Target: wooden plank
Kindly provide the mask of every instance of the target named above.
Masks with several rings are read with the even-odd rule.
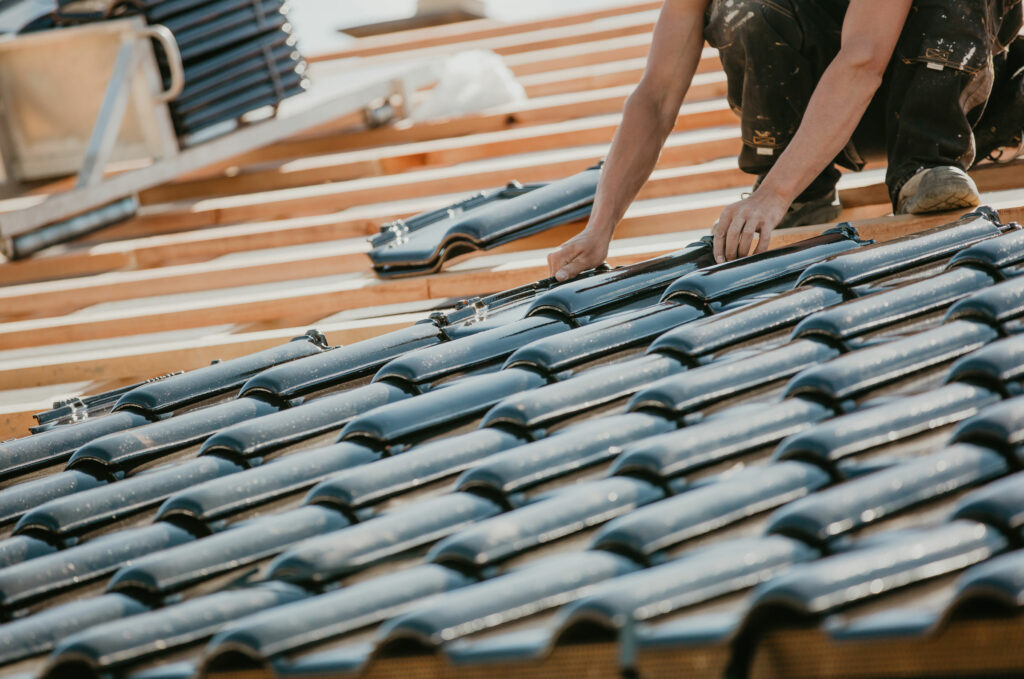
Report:
[[[483,19],[445,26],[407,30],[386,35],[359,39],[344,49],[306,57],[312,62],[393,54],[397,51],[421,50],[440,47],[444,48],[465,49],[465,44],[522,35],[544,30],[551,30],[615,17],[660,9],[662,2],[636,2],[582,13],[548,17],[538,20],[519,22],[503,22],[491,19]]]
[[[533,51],[503,57],[503,61],[517,78],[565,69],[592,66],[614,61],[641,58],[646,58],[649,52],[652,35],[642,33],[606,40]],[[712,48],[705,48],[700,63],[705,64],[706,57],[717,57],[717,51]],[[716,66],[715,70],[721,66],[717,62],[710,62]]]

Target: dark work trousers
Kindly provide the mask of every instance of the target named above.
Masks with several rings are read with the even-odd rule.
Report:
[[[1021,0],[915,0],[881,85],[846,148],[800,195],[798,202],[830,193],[839,177],[837,165],[856,170],[862,169],[866,159],[886,157],[888,164],[886,180],[893,203],[904,182],[920,168],[951,164],[966,170],[973,164],[977,152],[974,129],[982,120],[994,88],[999,91],[1000,79],[1008,79],[1007,50],[1022,25]],[[743,144],[738,163],[743,171],[763,177],[795,134],[817,82],[840,48],[841,28],[849,0],[711,0],[706,14],[705,39],[718,50],[728,81],[728,102],[741,117]],[[1018,38],[1014,53],[1023,45]]]

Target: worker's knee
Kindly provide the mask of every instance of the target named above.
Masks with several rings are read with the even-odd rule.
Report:
[[[705,18],[705,37],[711,46],[721,50],[733,48],[756,52],[761,49],[769,49],[780,42],[799,41],[799,28],[798,17],[801,5],[810,0],[711,0]]]

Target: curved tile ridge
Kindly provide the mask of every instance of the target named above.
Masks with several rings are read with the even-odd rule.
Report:
[[[628,555],[641,563],[650,563],[658,559],[658,552],[803,497],[828,484],[829,477],[818,468],[801,463],[790,462],[751,467],[637,510],[602,527],[593,540],[592,547]]]
[[[596,623],[611,629],[619,629],[719,597],[756,586],[795,564],[810,561],[818,556],[818,552],[798,541],[779,536],[734,539],[697,549],[668,562],[608,580],[596,587],[593,593],[564,607],[559,613],[556,625],[559,635],[564,634],[573,626],[582,623]]]
[[[400,455],[381,459],[369,464],[334,474],[313,488],[304,499],[307,504],[324,504],[336,507],[351,514],[358,509],[393,496],[456,474],[491,455],[526,443],[526,439],[504,431],[495,429],[482,429],[418,446]]]
[[[464,378],[436,390],[396,403],[379,407],[355,418],[344,427],[338,440],[365,440],[376,446],[387,447],[418,434],[466,420],[480,414],[509,395],[539,387],[547,381],[535,372],[519,369],[509,369],[490,374]]]
[[[825,403],[838,410],[849,410],[849,401],[866,395],[880,386],[900,380],[922,371],[942,364],[974,351],[997,338],[997,333],[990,326],[964,321],[957,321],[901,339],[854,351],[824,363],[802,370],[786,386],[786,395],[790,397],[804,397]]]
[[[10,663],[49,651],[58,641],[75,633],[92,628],[103,623],[130,617],[149,610],[147,606],[133,598],[120,594],[108,594],[67,603],[0,625],[0,663]]]
[[[969,493],[960,500],[951,515],[955,518],[971,519],[998,528],[1015,544],[1019,546],[1024,542],[1024,480],[1024,472],[1018,472],[1007,477],[990,483]]]
[[[977,242],[1000,235],[998,216],[990,208],[981,208],[949,224],[941,225],[925,231],[908,235],[882,243],[871,244],[810,266],[801,274],[798,285],[816,282],[825,282],[848,289],[853,286],[873,281],[892,274],[948,257]]]
[[[971,521],[958,520],[930,529],[900,533],[888,541],[845,552],[794,567],[755,589],[751,604],[752,611],[781,607],[809,616],[820,615],[911,584],[960,570],[998,554],[1006,548],[1006,542],[996,529]]]
[[[976,446],[960,444],[844,483],[793,502],[775,512],[769,521],[767,531],[795,537],[814,545],[824,545],[839,536],[856,530],[868,524],[884,520],[893,514],[1005,474],[1008,470],[1006,462],[997,452]]]
[[[335,580],[374,564],[424,546],[473,524],[484,521],[500,512],[502,507],[486,499],[467,493],[452,493],[446,495],[413,503],[394,511],[342,530],[304,541],[279,556],[269,567],[268,577],[298,583],[320,583]]]
[[[56,552],[58,547],[42,539],[24,535],[16,535],[0,541],[0,569]]]
[[[859,410],[814,425],[790,436],[781,442],[772,455],[775,460],[796,459],[812,462],[828,470],[836,477],[841,475],[836,463],[846,458],[966,419],[979,412],[987,413],[992,405],[999,402],[999,395],[987,389],[967,384],[950,384],[926,393],[898,398],[880,405]]]
[[[76,449],[98,438],[149,424],[153,420],[140,413],[124,411],[70,425],[62,426],[33,435],[0,443],[0,480],[7,480],[46,466],[66,462]]]
[[[634,394],[627,407],[628,411],[644,409],[665,413],[669,416],[677,418],[739,394],[789,377],[811,365],[832,360],[840,354],[838,350],[825,344],[810,340],[800,340],[774,349],[743,358],[716,362],[659,380]]]
[[[615,477],[574,485],[557,491],[532,503],[467,527],[436,544],[427,555],[428,560],[445,565],[453,564],[459,567],[479,569],[625,514],[665,497],[662,490],[646,482],[625,477]]]
[[[974,443],[1000,451],[1010,459],[1015,459],[1018,465],[1024,466],[1024,451],[1021,446],[1024,442],[1024,396],[1012,398],[990,406],[958,425],[951,437],[952,442]]]
[[[778,403],[741,405],[717,413],[706,420],[685,428],[653,436],[626,446],[613,464],[612,474],[633,474],[666,482],[672,478],[765,447],[831,416],[832,411],[822,405],[801,399],[788,399]]]
[[[542,294],[532,303],[529,314],[552,310],[569,318],[573,318],[608,310],[627,303],[632,300],[650,295],[654,291],[661,291],[679,277],[713,263],[713,256],[710,244],[705,239],[690,244],[681,250],[606,272],[568,282]]]
[[[106,479],[100,479],[93,475],[80,471],[66,471],[31,480],[0,490],[0,525],[7,525],[19,519],[27,512],[52,500],[96,488],[106,483]]]
[[[998,283],[975,293],[959,301],[950,308],[946,315],[946,321],[963,319],[983,322],[1007,332],[1009,322],[1024,318],[1024,276],[1019,275],[1004,282]]]
[[[170,649],[176,649],[209,637],[223,624],[240,617],[302,599],[308,594],[299,588],[280,583],[262,583],[246,588],[219,592],[164,608],[138,614],[125,619],[108,622],[70,636],[58,643],[51,656],[44,677],[59,678],[70,667],[85,665],[97,673],[106,673]]]
[[[244,470],[233,475],[213,479],[187,487],[168,498],[157,511],[157,519],[184,519],[202,522],[211,530],[215,529],[214,522],[245,509],[272,501],[288,494],[308,488],[332,474],[378,460],[378,454],[364,447],[349,443],[341,443],[296,453],[270,462],[262,466]]]
[[[390,360],[408,351],[439,343],[443,337],[440,329],[432,322],[416,324],[346,346],[264,370],[247,381],[241,388],[241,396],[263,393],[282,399],[290,399],[341,384],[350,380],[370,375]]]
[[[658,379],[679,373],[686,368],[678,359],[657,355],[650,355],[602,366],[591,368],[563,380],[505,398],[487,412],[481,426],[488,427],[505,425],[529,432],[632,394]]]
[[[949,381],[964,381],[982,384],[1007,396],[1015,396],[1021,393],[1024,386],[1024,336],[1014,336],[994,342],[990,345],[979,349],[957,361],[950,369],[948,376]]]
[[[395,642],[410,640],[431,647],[480,631],[513,621],[567,603],[587,594],[599,582],[637,570],[636,564],[624,557],[598,551],[586,551],[547,558],[515,571],[441,595],[381,625],[377,633],[379,648]]]
[[[292,408],[241,422],[222,429],[208,438],[200,447],[200,455],[223,451],[246,458],[260,457],[271,452],[333,430],[339,430],[351,419],[374,408],[408,398],[411,394],[395,385],[381,383],[367,385],[315,399]]]
[[[843,295],[832,289],[816,286],[807,286],[782,293],[769,299],[696,320],[662,334],[651,345],[647,353],[660,353],[681,357],[693,364],[700,358],[734,345],[793,325],[809,315],[843,302]]]
[[[437,565],[426,564],[382,576],[259,613],[240,618],[228,624],[211,639],[204,654],[205,667],[216,666],[222,658],[240,655],[263,663],[280,655],[364,628],[400,614],[416,603],[469,585],[474,581],[467,576]]]
[[[703,317],[706,312],[687,304],[659,304],[639,309],[628,311],[543,339],[539,339],[517,349],[506,361],[505,367],[528,366],[550,375],[578,366],[606,355],[648,342],[665,331]]]
[[[567,320],[543,314],[531,316],[468,336],[408,352],[390,361],[376,372],[373,381],[389,380],[413,389],[428,390],[431,382],[450,375],[498,363],[521,347],[548,337],[561,337],[573,327]]]
[[[326,348],[326,340],[318,333],[311,331],[306,335],[300,336],[285,344],[238,358],[220,362],[162,380],[141,385],[121,397],[114,406],[114,411],[129,408],[152,414],[164,414],[230,391],[239,387],[248,379],[259,372],[276,365],[321,353]]]
[[[110,522],[127,517],[154,506],[172,494],[204,481],[236,473],[244,468],[240,465],[220,457],[205,457],[191,460],[130,478],[51,500],[25,513],[15,527],[16,532],[47,535],[56,540],[68,542],[75,536]]]
[[[805,240],[793,245],[753,255],[730,262],[715,265],[683,276],[670,285],[662,297],[662,301],[691,299],[704,304],[719,302],[747,293],[759,288],[783,285],[791,287],[799,275],[812,264],[825,258],[862,246],[855,231],[848,224],[828,230],[819,236]]]
[[[0,570],[0,605],[6,611],[15,610],[33,601],[55,595],[63,590],[101,578],[128,562],[147,554],[193,540],[194,536],[182,529],[165,523],[159,523],[122,531],[54,553],[42,556]]]
[[[510,495],[547,481],[611,459],[620,453],[623,445],[673,429],[675,425],[662,417],[633,413],[585,421],[560,431],[552,436],[496,454],[462,474],[455,485],[459,490],[480,492],[493,497],[503,497],[507,503]]]
[[[899,322],[943,308],[979,290],[992,285],[996,281],[989,273],[971,268],[958,268],[924,280],[900,285],[892,289],[858,298],[809,316],[799,323],[793,333],[793,338],[808,338],[818,336],[840,343]]]
[[[335,510],[323,507],[301,507],[293,510],[262,516],[229,528],[222,532],[138,558],[115,573],[108,583],[108,590],[137,594],[164,596],[220,574],[277,554],[302,540],[345,529],[351,525],[351,521]]]
[[[988,607],[994,604],[1000,607],[1014,611],[1024,606],[1024,551],[1020,550],[1000,555],[985,562],[971,567],[959,578],[955,586],[955,599],[947,611],[947,615],[971,604],[982,604]]]
[[[997,237],[981,241],[956,253],[949,264],[950,267],[965,266],[975,266],[981,268],[998,277],[1002,268],[1024,262],[1024,230],[1017,229]]]
[[[226,427],[236,423],[276,412],[278,407],[265,401],[252,398],[244,398],[212,406],[122,432],[108,435],[94,440],[78,449],[69,460],[67,468],[72,469],[80,465],[98,465],[114,474],[127,472],[150,461],[201,442],[206,438]]]

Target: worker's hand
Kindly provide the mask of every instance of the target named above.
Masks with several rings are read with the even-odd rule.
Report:
[[[586,229],[566,242],[557,250],[548,255],[549,274],[561,282],[571,279],[587,269],[593,268],[603,263],[607,255],[610,239]]]
[[[789,206],[787,202],[775,194],[760,189],[749,196],[726,207],[714,225],[714,254],[716,262],[720,263],[746,256],[749,252],[754,237],[756,234],[759,238],[755,253],[767,251],[772,232],[785,215]]]

